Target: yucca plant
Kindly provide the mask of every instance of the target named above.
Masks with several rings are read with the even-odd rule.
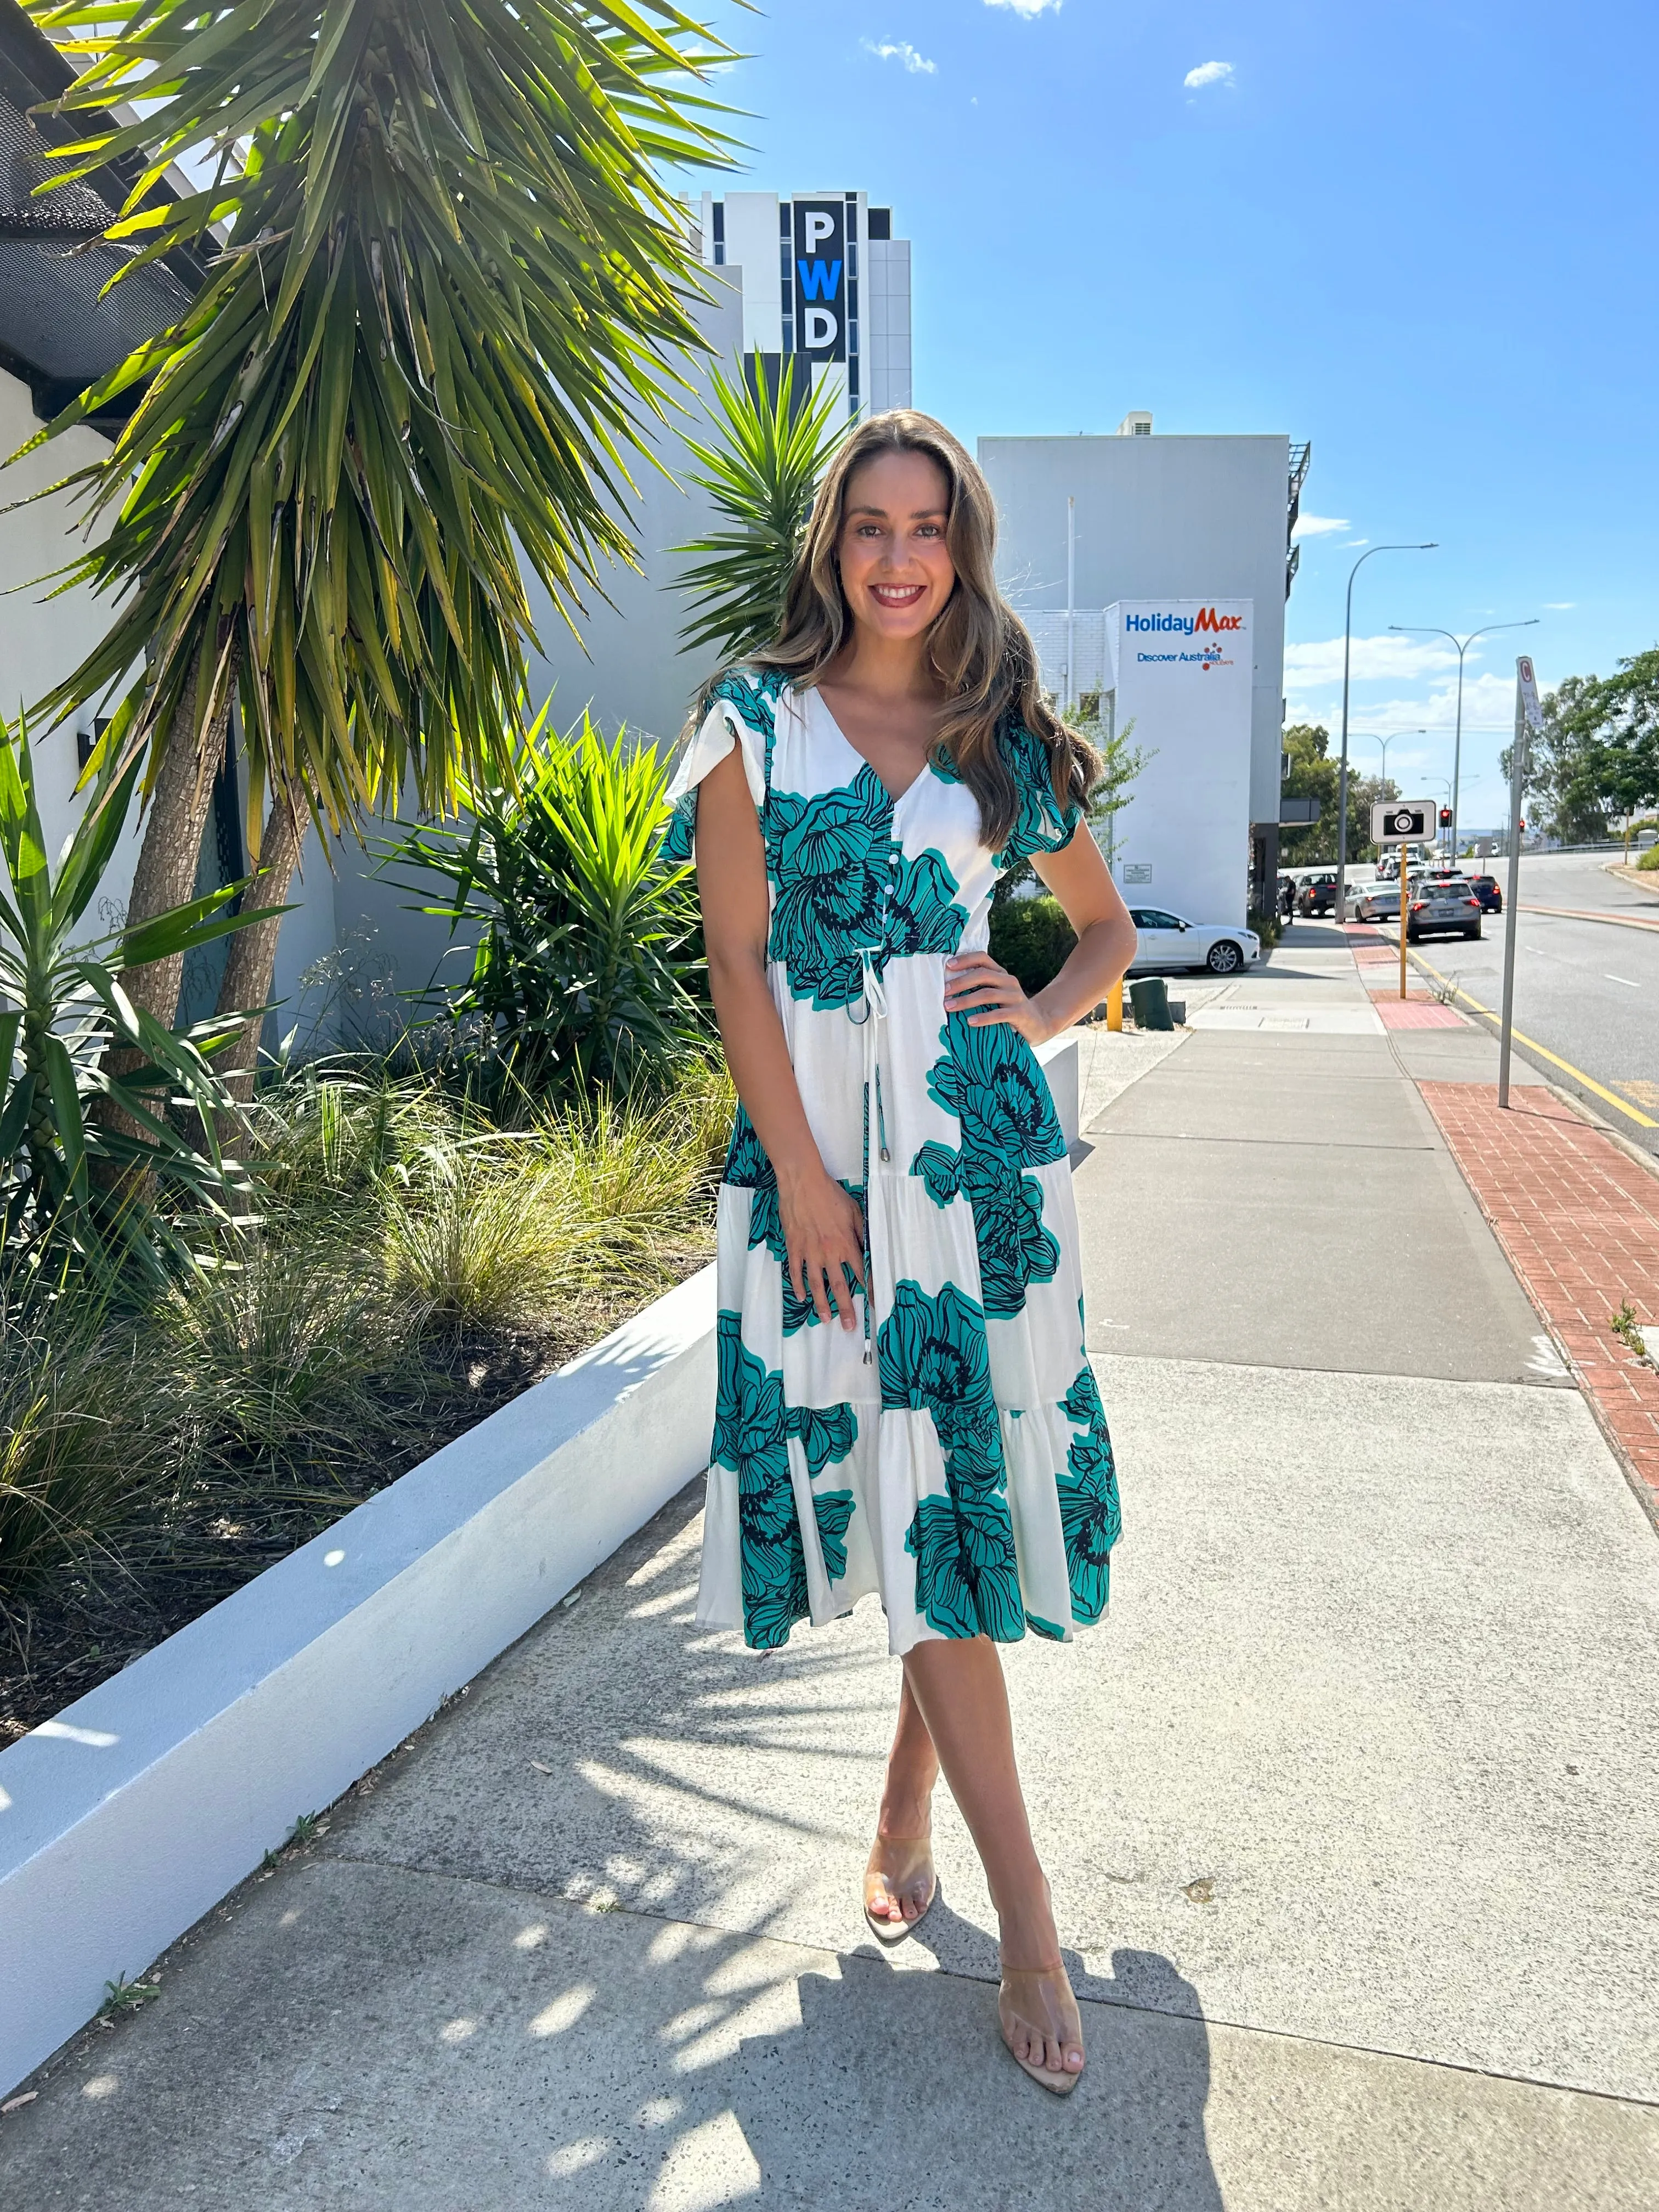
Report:
[[[482,1035],[506,1074],[531,1094],[553,1086],[580,1096],[602,1086],[624,1089],[655,1071],[665,1071],[707,1042],[708,1028],[692,990],[701,967],[695,952],[697,920],[689,866],[666,866],[659,857],[670,763],[653,744],[628,744],[624,730],[607,742],[586,716],[565,736],[548,731],[546,708],[525,735],[512,776],[462,787],[467,823],[419,827],[386,848],[380,872],[428,898],[417,910],[447,920],[453,938],[465,931],[474,948],[470,977],[442,994],[442,1018]],[[441,900],[407,872],[412,867],[447,887]]]
[[[52,869],[47,857],[26,724],[13,732],[0,718],[0,849],[10,885],[0,896],[0,1176],[4,1247],[38,1245],[57,1234],[99,1262],[123,1249],[159,1275],[164,1250],[178,1242],[150,1195],[158,1192],[220,1212],[246,1186],[243,1170],[221,1151],[220,1117],[233,1126],[235,1110],[211,1059],[228,1035],[223,1022],[206,1022],[179,1034],[134,1001],[127,985],[131,971],[159,958],[177,957],[266,919],[270,909],[227,912],[240,887],[231,886],[89,942],[76,935],[125,822],[139,769],[137,760],[93,796]]]
[[[84,66],[56,111],[86,115],[86,137],[57,151],[63,184],[136,155],[143,167],[108,236],[138,246],[132,266],[183,246],[208,256],[207,278],[180,325],[149,341],[47,426],[54,437],[136,387],[143,394],[106,455],[67,479],[85,495],[88,549],[68,572],[119,605],[107,635],[45,703],[52,721],[141,672],[105,742],[143,755],[150,816],[133,888],[131,918],[148,921],[189,887],[232,696],[240,696],[248,769],[250,848],[263,857],[272,900],[284,896],[308,819],[333,829],[408,789],[424,811],[452,809],[459,783],[500,773],[533,631],[520,559],[569,617],[605,558],[634,558],[620,514],[628,448],[678,382],[677,359],[702,343],[686,303],[699,268],[665,169],[728,159],[698,77],[728,50],[667,0],[27,0],[33,18]],[[247,934],[227,963],[222,1011],[268,1000],[276,931]],[[192,154],[217,162],[209,186],[174,202],[159,191],[167,165]],[[164,956],[131,988],[164,1021],[177,1001],[178,963]],[[252,1026],[235,1054],[252,1066]]]
[[[717,435],[713,442],[687,441],[700,466],[689,472],[729,526],[673,550],[698,558],[675,580],[694,608],[680,635],[687,648],[714,647],[723,660],[737,659],[777,636],[786,594],[818,483],[848,426],[834,419],[842,402],[832,383],[817,399],[807,390],[797,399],[792,356],[774,386],[757,365],[755,383],[713,373],[714,405],[708,410]]]

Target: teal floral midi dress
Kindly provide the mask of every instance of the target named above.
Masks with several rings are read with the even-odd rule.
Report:
[[[787,1283],[775,1177],[741,1106],[718,1197],[718,1381],[696,1623],[741,1630],[751,1647],[781,1645],[797,1620],[827,1621],[878,1592],[896,1655],[927,1638],[1065,1638],[1103,1613],[1120,1516],[1111,1443],[1084,1340],[1079,1242],[1066,1144],[1044,1076],[1027,1041],[1005,1023],[977,1028],[943,1007],[947,957],[988,945],[990,899],[998,875],[1033,854],[1060,850],[1077,830],[1079,810],[1057,805],[1043,745],[1016,722],[999,736],[1021,796],[1017,827],[1000,853],[981,843],[977,801],[946,766],[931,765],[896,801],[843,735],[817,690],[794,690],[776,671],[736,670],[723,678],[674,777],[665,856],[691,860],[699,783],[737,745],[763,828],[771,910],[768,975],[806,1113],[826,1167],[862,1205],[869,1296],[855,1295],[856,1329],[823,1324]]]

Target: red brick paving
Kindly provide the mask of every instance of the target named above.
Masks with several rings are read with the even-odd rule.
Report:
[[[1462,1027],[1468,1025],[1464,1018],[1451,1006],[1411,996],[1405,1000],[1374,996],[1373,1005],[1386,1030],[1413,1030]]]
[[[1624,1457],[1650,1514],[1659,1521],[1659,1373],[1639,1361],[1608,1327],[1611,1316],[1627,1300],[1638,1322],[1659,1326],[1659,1181],[1564,1103],[1529,1090],[1507,1112],[1498,1109],[1495,1090],[1478,1084],[1423,1083],[1419,1086],[1456,1161],[1532,1302],[1570,1358],[1604,1429]]]

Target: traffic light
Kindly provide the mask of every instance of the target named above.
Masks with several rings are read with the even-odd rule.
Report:
[[[1443,806],[1439,811],[1439,824],[1443,829],[1450,828],[1453,817],[1450,806]]]

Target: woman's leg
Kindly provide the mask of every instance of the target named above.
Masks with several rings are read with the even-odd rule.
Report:
[[[939,1761],[907,1677],[902,1681],[896,1731],[888,1762],[875,1843],[867,1869],[868,1908],[873,1916],[894,1924],[917,1919],[930,1899],[933,1879],[930,1856],[923,1860],[914,1852],[884,1850],[884,1843],[927,1838],[931,1832],[931,1796],[939,1770]]]
[[[1014,1970],[1060,1969],[1060,1946],[1044,1878],[1032,1839],[1018,1772],[1005,1681],[996,1646],[982,1635],[970,1639],[927,1640],[915,1645],[904,1659],[906,1676],[951,1790],[980,1852],[1000,1920],[1005,1965]],[[1027,2027],[1026,2048],[1015,2052],[1054,2071],[1079,2071],[1084,2062],[1079,2027],[1071,2027],[1075,2008],[1068,2008],[1068,2019],[1058,2034],[1054,2021]]]

